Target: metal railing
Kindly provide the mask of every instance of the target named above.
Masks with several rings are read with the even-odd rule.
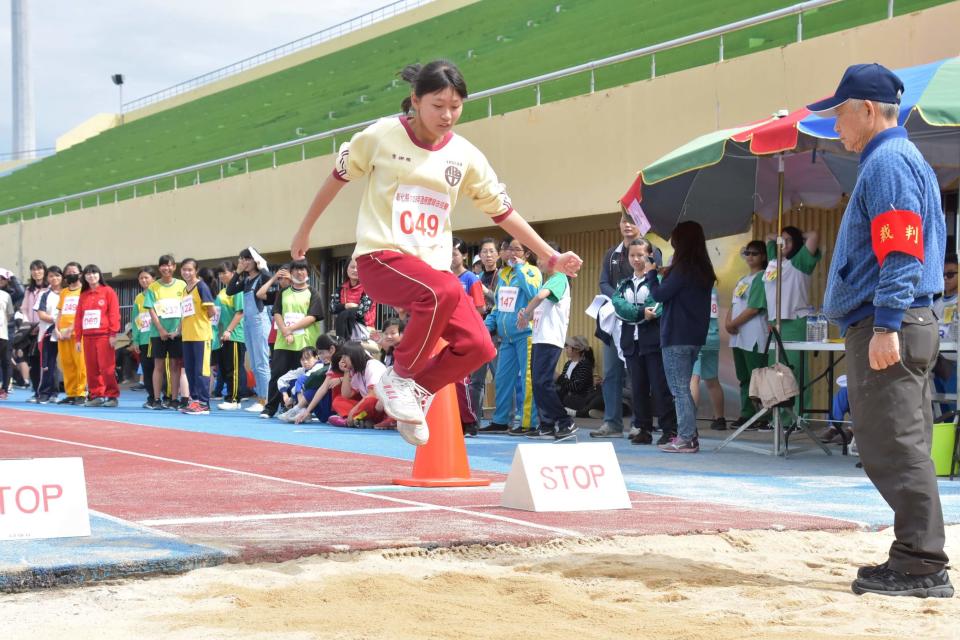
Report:
[[[277,168],[277,152],[299,147],[301,161],[307,158],[307,145],[329,139],[331,143],[330,153],[336,153],[336,136],[359,130],[376,122],[377,118],[340,127],[316,134],[199,163],[160,173],[70,195],[54,198],[0,211],[1,216],[46,209],[52,215],[54,206],[63,205],[66,211],[70,202],[80,201],[79,208],[84,208],[84,199],[95,197],[96,206],[109,202],[119,202],[121,191],[133,188],[133,198],[139,197],[138,187],[148,185],[146,195],[157,194],[157,182],[173,180],[173,190],[203,182],[201,172],[219,167],[219,178],[223,179],[229,171],[224,169],[235,163],[243,162],[243,174],[250,171],[250,159],[270,155],[270,167]],[[797,42],[803,41],[802,12],[837,3],[843,0],[810,0],[805,2],[680,38],[571,67],[475,93],[468,98],[467,102],[487,100],[487,117],[493,114],[493,97],[520,89],[534,87],[536,105],[541,103],[541,85],[547,82],[590,71],[589,92],[593,93],[596,87],[595,70],[645,56],[651,56],[651,77],[656,77],[656,54],[664,51],[794,15],[798,16],[797,29]],[[888,0],[887,18],[892,18],[894,0]],[[723,42],[721,37],[717,58],[723,61]]]
[[[348,20],[236,62],[195,77],[164,89],[122,104],[121,112],[125,113],[175,96],[239,73],[306,48],[326,42],[429,3],[434,0],[398,0]]]

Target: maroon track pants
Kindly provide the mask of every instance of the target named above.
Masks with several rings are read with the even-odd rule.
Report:
[[[448,384],[461,380],[497,355],[489,333],[473,302],[467,296],[453,272],[436,270],[419,258],[394,251],[378,251],[358,257],[357,262],[361,282],[367,294],[375,302],[405,309],[410,315],[402,340],[394,351],[394,369],[402,377],[411,377],[429,392],[435,392]],[[449,344],[436,354],[432,355],[440,337]]]

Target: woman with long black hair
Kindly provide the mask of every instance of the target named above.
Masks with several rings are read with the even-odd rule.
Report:
[[[645,282],[653,299],[664,304],[660,325],[661,347],[667,383],[674,398],[679,434],[670,442],[660,446],[660,450],[671,453],[697,453],[699,449],[695,409],[690,388],[690,381],[697,356],[706,339],[710,317],[711,294],[716,278],[707,250],[703,229],[699,223],[692,221],[678,223],[671,234],[670,240],[674,253],[671,265],[664,269],[662,282],[657,277],[657,268],[654,262],[647,262],[644,268]]]

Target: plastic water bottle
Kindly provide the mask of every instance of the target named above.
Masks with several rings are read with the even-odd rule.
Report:
[[[829,324],[827,319],[821,308],[818,314],[817,319],[817,323],[819,327],[819,342],[828,342],[828,330]]]
[[[818,342],[819,331],[818,318],[814,313],[812,308],[808,308],[806,316],[806,342]]]

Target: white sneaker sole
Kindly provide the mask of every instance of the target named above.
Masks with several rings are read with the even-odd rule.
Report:
[[[421,446],[426,444],[429,439],[429,430],[427,426],[424,422],[418,423],[407,422],[398,420],[397,426],[397,430],[403,439],[410,444],[416,446]]]

